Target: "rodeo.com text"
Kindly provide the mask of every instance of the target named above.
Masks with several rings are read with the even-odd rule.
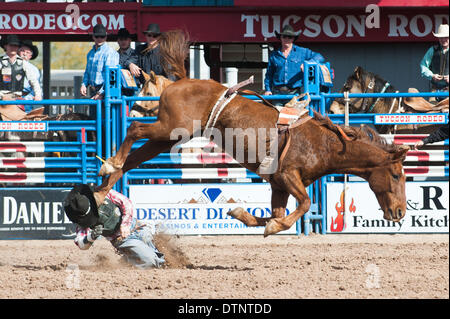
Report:
[[[228,315],[245,314],[270,314],[272,310],[271,304],[265,303],[220,303],[209,305],[204,305],[185,303],[186,304],[179,305],[177,311],[178,315],[197,315],[197,317],[214,317],[218,315],[224,316]]]

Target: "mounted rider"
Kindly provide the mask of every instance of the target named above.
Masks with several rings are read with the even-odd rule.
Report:
[[[434,36],[439,39],[439,43],[434,45],[427,51],[420,64],[422,76],[430,80],[431,92],[448,91],[449,89],[449,24],[441,24],[438,29],[437,33],[432,32]],[[429,101],[436,101],[436,98],[432,97]]]
[[[16,35],[8,35],[4,40],[3,37],[0,45],[6,53],[0,57],[0,100],[15,100],[21,98],[24,90],[25,79],[28,80],[35,94],[34,101],[42,100],[42,90],[38,80],[36,77],[30,64],[18,55],[18,50],[22,43]],[[3,106],[0,108],[2,111],[1,113],[11,120],[20,120],[23,115],[19,107]]]

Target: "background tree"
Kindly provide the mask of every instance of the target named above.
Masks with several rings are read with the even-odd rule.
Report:
[[[51,70],[72,69],[84,69],[86,65],[86,58],[87,54],[92,47],[94,42],[51,42]],[[39,50],[39,56],[35,60],[31,61],[36,66],[42,71],[42,63],[43,59],[42,52],[42,42],[34,42],[34,44],[38,46]],[[117,43],[113,42],[108,42],[108,45],[115,49],[119,49]]]

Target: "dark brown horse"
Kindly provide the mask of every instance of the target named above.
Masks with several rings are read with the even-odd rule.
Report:
[[[375,194],[387,220],[398,221],[404,217],[406,211],[405,180],[402,163],[405,158],[407,149],[394,145],[387,144],[376,132],[368,128],[357,129],[337,127],[329,119],[317,114],[312,118],[290,130],[290,143],[286,146],[286,135],[278,142],[278,154],[284,153],[283,159],[273,174],[262,176],[272,185],[272,218],[257,218],[238,207],[229,214],[250,226],[265,226],[265,236],[289,229],[310,208],[310,199],[305,188],[322,176],[333,173],[347,173],[359,176],[367,180]],[[102,167],[100,175],[104,176],[109,175],[97,189],[95,195],[98,204],[102,203],[106,195],[124,173],[144,162],[171,148],[177,141],[170,138],[172,131],[182,128],[191,136],[195,133],[197,121],[203,131],[207,123],[212,109],[219,97],[228,88],[212,80],[197,80],[184,78],[166,87],[161,95],[158,119],[155,123],[147,124],[134,121],[128,129],[126,138],[116,155],[108,159]],[[213,126],[226,137],[226,129],[256,129],[257,134],[269,143],[266,132],[276,127],[278,112],[275,108],[267,106],[237,95],[223,110]],[[259,154],[254,161],[246,155],[240,164],[256,173],[264,156],[259,150],[267,146],[253,143],[244,138],[243,150],[247,154]],[[285,209],[289,195],[293,195],[299,204],[295,211],[285,217]],[[128,155],[134,142],[145,137],[150,140],[141,147]],[[235,158],[238,151],[236,141],[243,136],[233,136],[232,150],[224,148]],[[222,146],[227,142],[222,140]]]
[[[424,104],[431,104],[422,98],[407,98],[403,99],[393,98],[380,98],[368,97],[366,98],[351,98],[349,104],[349,113],[392,113],[405,112],[416,113],[425,111]],[[339,92],[360,93],[395,93],[396,89],[392,84],[373,73],[365,70],[359,65],[347,79],[343,87]],[[380,134],[395,133],[432,133],[438,126],[430,124],[417,125],[406,124],[404,125],[381,125],[375,126],[377,130]],[[330,106],[330,113],[337,114],[344,114],[345,104],[344,98],[336,98]],[[448,99],[439,103],[447,106],[440,109],[448,112]],[[414,110],[412,107],[419,102],[421,110]],[[419,92],[414,89],[410,89],[410,92]]]

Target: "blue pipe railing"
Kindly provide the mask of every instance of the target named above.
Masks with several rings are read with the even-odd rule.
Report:
[[[44,121],[47,125],[47,131],[78,131],[78,142],[44,142],[44,152],[73,152],[79,154],[79,157],[73,158],[45,158],[45,168],[75,168],[79,171],[76,173],[67,173],[66,178],[61,177],[61,173],[57,173],[45,172],[45,183],[72,183],[78,181],[84,183],[90,182],[101,183],[101,178],[97,175],[100,169],[100,163],[94,158],[87,157],[87,152],[92,152],[102,157],[102,116],[101,101],[84,99],[79,100],[73,99],[57,99],[53,100],[44,100],[36,101],[26,100],[0,101],[0,105],[84,105],[88,107],[95,106],[97,117],[95,120],[55,121]],[[89,142],[86,138],[86,131],[90,131],[95,132],[96,138],[96,142]]]
[[[97,119],[87,121],[69,121],[64,123],[56,121],[48,121],[48,130],[79,130],[84,127],[87,131],[96,131],[97,143],[89,142],[84,143],[74,142],[46,142],[46,151],[87,152],[94,152],[100,156],[110,157],[115,153],[123,141],[128,127],[131,122],[136,120],[150,123],[156,121],[157,117],[133,118],[127,118],[127,107],[131,101],[157,101],[160,97],[130,97],[121,95],[121,83],[120,68],[106,68],[105,101],[84,100],[53,100],[31,101],[26,100],[14,101],[0,101],[0,105],[18,104],[23,105],[95,105],[97,112]],[[65,168],[81,167],[82,174],[72,173],[49,173],[47,181],[79,183],[92,182],[99,184],[101,179],[94,174],[99,170],[101,163],[92,158],[82,156],[74,158],[51,159],[47,161],[49,167]],[[310,211],[303,218],[305,235],[309,234],[311,224],[315,231],[319,233],[319,223],[313,223],[320,220],[322,233],[326,233],[326,207],[325,178],[321,179],[308,187],[308,192],[313,200]],[[320,83],[318,83],[318,71],[317,65],[305,63],[304,90],[309,92],[313,108],[323,114],[326,114],[326,103],[335,98],[344,98],[344,93],[326,93],[320,92]],[[128,190],[128,180],[133,179],[164,178],[180,178],[180,169],[165,169],[153,170],[133,170],[123,176],[121,184],[115,185],[116,190],[120,185],[122,191]],[[448,97],[448,93],[434,92],[424,92],[420,93],[349,93],[348,98],[355,98],[370,97],[377,98],[422,97]],[[376,114],[349,114],[350,124],[374,124]],[[263,97],[269,101],[284,100],[291,100],[295,95],[270,95]],[[330,114],[329,116],[334,123],[344,124],[344,115],[338,115]],[[165,163],[169,154],[162,154],[160,158],[155,158],[147,163]],[[248,99],[261,100],[257,96],[243,95]],[[436,113],[443,116],[448,123],[448,113]],[[259,177],[256,174],[249,172],[249,176]],[[102,131],[105,135],[105,141],[102,141]],[[141,140],[134,147],[141,145]],[[104,111],[101,107],[104,102]],[[104,153],[101,151],[104,144]]]

